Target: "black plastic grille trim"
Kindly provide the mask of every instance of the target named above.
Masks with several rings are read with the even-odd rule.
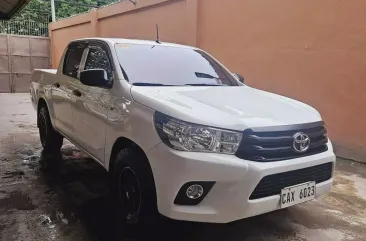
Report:
[[[249,199],[252,200],[271,196],[276,195],[280,195],[281,189],[308,182],[314,181],[318,184],[331,179],[332,175],[333,167],[333,163],[331,162],[315,166],[302,169],[270,175],[263,178],[261,180],[251,195]]]
[[[324,126],[324,122],[316,122],[314,123],[302,124],[298,125],[284,126],[268,127],[248,129],[243,132],[243,138],[236,153],[236,156],[242,159],[250,160],[260,162],[268,162],[285,160],[322,153],[328,150],[327,144],[328,140],[327,135],[327,131]],[[298,153],[293,150],[293,136],[299,132],[307,134],[310,138],[310,148],[304,153]]]

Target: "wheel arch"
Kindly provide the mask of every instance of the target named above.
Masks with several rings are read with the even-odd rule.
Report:
[[[49,104],[45,98],[43,97],[39,97],[37,104],[37,128],[38,126],[38,114],[42,106],[46,107],[49,113],[52,125],[54,129],[56,129],[55,126],[55,122],[54,124],[55,119],[54,118],[54,114],[53,109],[50,108]]]
[[[117,138],[113,145],[111,153],[109,160],[109,164],[107,165],[108,169],[108,171],[111,171],[113,168],[114,167],[117,155],[119,152],[120,151],[126,148],[132,148],[138,151],[144,155],[147,162],[146,164],[151,168],[151,166],[148,159],[146,154],[143,150],[137,143],[130,139],[126,137],[120,137],[118,138]]]
[[[48,106],[46,100],[42,97],[41,96],[38,100],[37,105],[37,127],[39,127],[39,120],[38,115],[42,107],[46,107],[48,110]]]
[[[138,185],[143,190],[140,196],[144,200],[140,203],[145,205],[143,219],[150,218],[157,214],[158,214],[157,197],[157,192],[154,174],[151,167],[150,162],[147,157],[144,151],[137,143],[130,139],[125,137],[119,137],[115,142],[112,148],[110,159],[108,166],[108,171],[110,172],[112,189],[112,193],[116,193],[118,189],[118,200],[122,199],[121,198],[120,188],[119,185],[121,174],[124,167],[132,167],[135,177],[136,175],[135,171],[138,170],[139,172]],[[118,156],[121,150],[127,149],[126,148],[130,149],[122,152],[120,158],[121,162],[117,162]],[[139,220],[141,215],[140,213],[138,218]],[[127,159],[123,159],[123,157],[127,157]],[[144,192],[145,194],[141,196]],[[136,170],[133,168],[137,168]]]

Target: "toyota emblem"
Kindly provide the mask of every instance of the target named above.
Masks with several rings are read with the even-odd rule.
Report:
[[[296,152],[300,153],[304,153],[305,152],[309,149],[310,145],[310,140],[309,136],[303,133],[296,133],[293,137],[293,148]]]

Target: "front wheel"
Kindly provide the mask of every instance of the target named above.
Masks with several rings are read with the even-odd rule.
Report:
[[[63,139],[62,135],[55,130],[54,129],[51,122],[48,110],[46,107],[41,107],[38,114],[38,125],[40,138],[42,146],[45,151],[59,151],[61,148],[63,144]]]
[[[156,218],[158,218],[158,214],[156,202],[156,192],[152,172],[147,159],[141,151],[127,147],[118,153],[115,165],[112,169],[112,190],[117,211],[119,218],[123,225],[130,227],[136,227],[147,224],[152,222],[156,222]]]

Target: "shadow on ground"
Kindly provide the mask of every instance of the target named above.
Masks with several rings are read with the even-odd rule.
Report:
[[[339,162],[338,168],[345,170],[344,174],[337,176],[333,192],[321,199],[286,209],[227,224],[209,224],[174,221],[161,217],[148,227],[132,231],[122,226],[119,222],[109,194],[108,173],[98,164],[72,145],[66,144],[60,152],[49,154],[42,152],[40,146],[31,141],[26,143],[21,142],[16,145],[9,140],[10,145],[6,155],[0,158],[0,240],[12,241],[19,240],[31,241],[40,240],[87,241],[91,240],[106,241],[126,240],[135,241],[143,240],[178,241],[213,240],[242,241],[307,240],[311,241],[326,240],[363,240],[365,230],[361,227],[366,223],[362,213],[362,208],[366,206],[366,201],[358,196],[356,187],[363,185],[361,179],[360,184],[344,178],[349,177],[348,170],[362,177],[366,174],[366,170],[361,166],[352,167],[348,162]],[[3,144],[2,150],[8,149],[8,144]],[[345,187],[351,191],[347,193]]]
[[[134,232],[132,232],[118,223],[117,219],[109,193],[107,172],[100,166],[76,149],[63,149],[61,153],[46,154],[42,152],[39,162],[42,172],[41,176],[44,180],[49,189],[56,193],[62,204],[63,213],[66,220],[73,219],[80,220],[83,225],[87,229],[90,239],[100,241],[135,240],[170,240],[235,240],[239,237],[244,237],[248,238],[253,235],[257,237],[255,240],[261,240],[258,234],[263,235],[263,241],[268,234],[272,235],[278,233],[279,238],[281,235],[287,236],[293,234],[293,230],[279,227],[276,223],[269,218],[272,214],[256,217],[224,225],[216,224],[207,224],[175,221],[161,217],[155,223]],[[282,210],[275,215],[287,215],[288,211]]]
[[[11,135],[2,140],[0,147],[0,240],[12,241],[19,240],[31,241],[40,240],[87,241],[91,240],[106,241],[129,240],[133,241],[142,240],[159,240],[163,241],[182,240],[254,240],[277,240],[277,237],[292,237],[295,231],[290,224],[293,220],[289,211],[285,210],[223,225],[219,224],[207,224],[175,221],[160,217],[155,223],[134,232],[120,225],[117,221],[116,213],[109,195],[108,174],[105,169],[74,146],[67,142],[60,152],[51,154],[42,152],[36,133],[20,133]],[[283,220],[282,224],[277,220]]]

